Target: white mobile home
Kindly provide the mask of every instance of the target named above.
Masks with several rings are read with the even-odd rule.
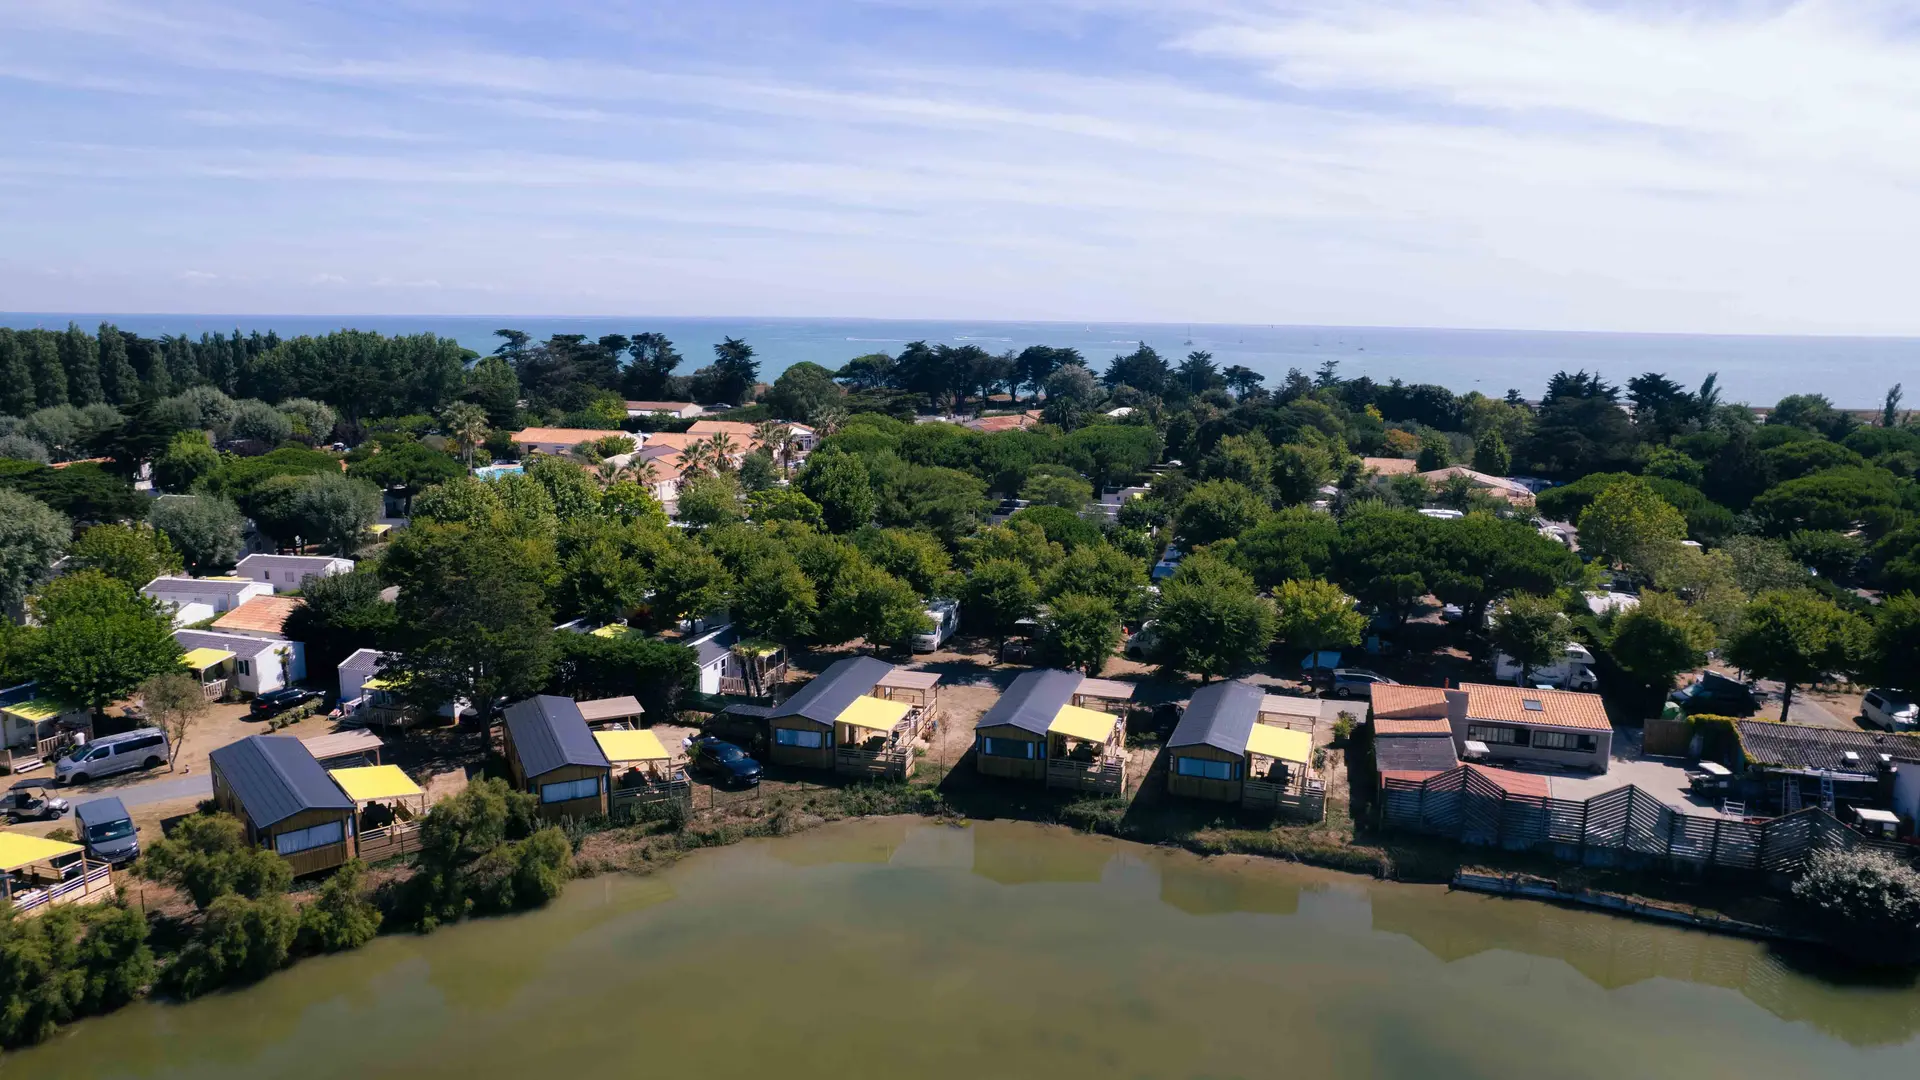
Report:
[[[241,559],[236,566],[235,575],[270,585],[277,593],[301,589],[306,578],[351,573],[356,565],[350,558],[264,554],[252,554]]]
[[[304,645],[299,642],[208,631],[176,630],[174,636],[185,652],[188,666],[197,673],[205,686],[225,680],[245,694],[256,695],[284,688],[306,679]]]
[[[172,611],[175,626],[187,626],[222,614],[257,596],[273,595],[273,588],[265,583],[241,578],[199,578],[168,576],[154,579],[140,589],[142,594],[160,602]]]

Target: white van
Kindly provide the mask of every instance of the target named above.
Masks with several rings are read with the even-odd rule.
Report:
[[[1869,691],[1863,698],[1862,715],[1869,723],[1889,731],[1911,731],[1920,726],[1920,707],[1908,695],[1896,690],[1876,688]]]
[[[942,647],[956,631],[959,623],[960,606],[956,599],[937,599],[930,602],[924,613],[932,623],[931,629],[915,633],[910,643],[913,652],[933,652]]]
[[[1535,667],[1529,672],[1527,685],[1545,685],[1568,690],[1597,690],[1598,680],[1592,669],[1595,659],[1585,646],[1576,642],[1567,644],[1564,657],[1558,663]],[[1495,652],[1494,661],[1495,677],[1497,682],[1510,682],[1520,686],[1521,665],[1507,654]]]
[[[55,767],[55,781],[62,784],[83,784],[95,779],[142,768],[153,768],[165,763],[169,757],[169,742],[165,732],[158,728],[140,728],[132,731],[100,738],[75,749],[73,753],[58,761]]]

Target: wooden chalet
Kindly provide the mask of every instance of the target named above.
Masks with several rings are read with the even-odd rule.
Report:
[[[1288,699],[1267,695],[1258,687],[1240,681],[1214,683],[1196,691],[1167,743],[1169,792],[1173,795],[1266,808],[1315,821],[1323,817],[1325,786],[1312,770],[1313,741],[1312,722],[1302,731],[1297,710],[1288,707]]]
[[[984,775],[1044,781],[1048,786],[1116,794],[1125,791],[1125,717],[1085,707],[1080,701],[1124,704],[1125,699],[1116,696],[1123,687],[1130,698],[1131,686],[1087,679],[1078,672],[1042,669],[1022,673],[976,724],[976,768]],[[1088,693],[1081,689],[1088,682],[1098,684]]]
[[[622,728],[608,728],[593,731],[595,741],[610,763],[610,813],[623,807],[675,799],[690,805],[691,786],[686,770],[684,756],[669,750],[653,731]]]
[[[856,656],[838,661],[780,705],[771,709],[767,719],[769,760],[775,764],[832,770],[853,775],[875,775],[904,779],[912,774],[915,744],[931,724],[938,676],[927,672],[904,672],[874,657]]]
[[[419,826],[428,811],[427,794],[398,766],[377,764],[331,769],[327,773],[355,805],[355,844],[358,857],[370,863],[419,850]]]
[[[269,848],[291,863],[296,876],[329,870],[355,857],[355,803],[328,774],[301,740],[290,736],[253,735],[213,751],[210,756],[214,802],[243,821],[250,841]]]
[[[608,812],[608,793],[611,765],[573,699],[542,694],[507,706],[501,730],[501,748],[515,786],[540,796],[540,815],[549,819],[603,815]]]
[[[56,905],[103,902],[114,895],[110,863],[87,858],[84,848],[77,844],[10,832],[0,832],[0,892],[18,915],[34,913]]]

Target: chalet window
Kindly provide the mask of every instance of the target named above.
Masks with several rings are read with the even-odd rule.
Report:
[[[981,752],[989,756],[994,756],[1027,759],[1034,759],[1037,743],[1031,741],[999,738],[983,737],[981,741]]]
[[[1178,775],[1215,780],[1229,781],[1238,779],[1239,763],[1220,761],[1190,757],[1176,757],[1175,762]]]
[[[1529,745],[1528,732],[1524,729],[1468,724],[1466,739],[1478,741],[1489,744],[1497,744],[1523,746]]]
[[[1536,748],[1586,752],[1593,752],[1597,746],[1595,736],[1565,732],[1537,731],[1532,733],[1532,746]]]
[[[580,780],[542,784],[540,791],[542,803],[553,803],[593,797],[600,793],[600,777],[590,777]]]
[[[250,660],[238,659],[235,662],[235,670],[238,675],[246,676],[252,674]]]
[[[277,853],[283,856],[320,847],[343,842],[345,837],[344,823],[339,820],[303,829],[280,833],[275,836],[275,845]]]
[[[781,728],[774,729],[775,743],[778,745],[809,749],[822,748],[825,744],[825,736],[823,732]]]

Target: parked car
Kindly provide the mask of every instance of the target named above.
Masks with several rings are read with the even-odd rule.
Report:
[[[1758,711],[1759,705],[1752,692],[1746,685],[1721,673],[1708,670],[1693,683],[1672,693],[1668,698],[1689,714],[1698,713],[1742,717],[1750,716]]]
[[[1920,726],[1920,705],[1905,693],[1897,690],[1874,688],[1863,697],[1862,715],[1868,722],[1889,731],[1911,731]]]
[[[150,769],[165,763],[170,757],[169,739],[164,731],[156,728],[141,728],[132,731],[100,738],[77,748],[70,755],[59,760],[55,766],[55,781],[62,784],[84,784],[91,780],[143,768]]]
[[[1377,684],[1396,684],[1396,680],[1366,669],[1352,668],[1337,668],[1332,671],[1331,682],[1331,689],[1334,696],[1342,699],[1356,697],[1370,699],[1372,687]]]
[[[959,625],[960,605],[956,599],[934,599],[927,604],[924,613],[933,624],[930,629],[914,633],[911,640],[911,649],[915,652],[932,652],[937,650],[951,638]]]
[[[82,803],[73,811],[79,825],[80,841],[94,857],[116,865],[132,862],[140,856],[140,849],[136,829],[125,806],[119,798],[110,796]]]
[[[8,822],[56,820],[68,811],[68,800],[50,795],[53,782],[44,778],[17,780],[0,798]]]
[[[694,770],[704,772],[724,783],[745,786],[757,785],[762,779],[763,767],[738,746],[713,737],[703,736],[693,740],[690,750],[690,765]]]
[[[325,695],[321,690],[301,687],[288,687],[255,696],[250,706],[249,717],[254,720],[265,720],[310,701],[321,699]]]
[[[1123,648],[1124,655],[1129,659],[1145,662],[1154,656],[1159,645],[1159,635],[1157,625],[1153,620],[1144,623],[1138,631],[1128,637]]]

